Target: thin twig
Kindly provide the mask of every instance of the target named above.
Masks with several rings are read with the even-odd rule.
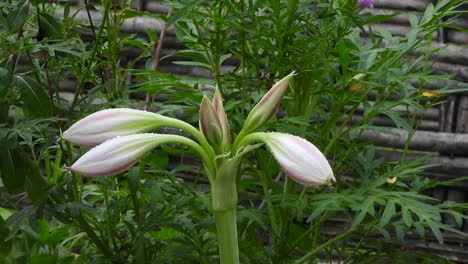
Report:
[[[160,59],[160,55],[162,48],[163,42],[165,37],[165,33],[167,29],[167,25],[168,24],[164,23],[161,28],[160,36],[159,37],[157,41],[157,45],[153,48],[152,53],[151,51],[153,57],[152,64],[152,69],[153,71],[157,71]],[[153,95],[148,92],[146,95],[144,110],[146,111],[150,111],[150,106],[154,99],[154,95]],[[167,13],[167,17],[170,17],[172,14],[172,8],[170,8]]]
[[[88,0],[84,0],[86,12],[87,12],[88,19],[90,24],[93,37],[94,41],[93,56],[91,57],[94,57],[94,55],[98,55],[95,57],[99,58],[101,56],[100,55],[97,49],[98,47],[98,38],[96,34],[94,24],[90,12]],[[105,78],[104,69],[103,69],[101,64],[98,64],[99,69],[101,78],[104,83]],[[103,20],[101,26],[102,27],[104,27],[106,17],[104,15]]]

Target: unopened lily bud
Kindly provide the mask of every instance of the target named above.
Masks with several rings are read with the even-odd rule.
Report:
[[[368,75],[361,73],[356,75],[352,78],[352,79],[348,81],[346,85],[346,89],[352,92],[357,92],[361,90],[363,86],[362,84],[362,80]]]
[[[121,172],[132,166],[143,155],[161,143],[161,141],[168,137],[174,137],[174,135],[163,135],[147,133],[145,134],[137,134],[117,137],[107,141],[90,150],[82,156],[70,167],[71,171],[77,172],[85,176],[107,176],[116,174]]]
[[[223,99],[220,92],[218,88],[217,87],[214,94],[213,103],[213,107],[216,114],[221,124],[222,130],[223,135],[222,146],[223,151],[227,151],[229,149],[231,142],[231,137],[229,124],[226,113],[225,112],[223,104]]]
[[[259,134],[258,138],[265,142],[268,147],[285,173],[294,180],[304,185],[311,186],[317,186],[323,184],[328,184],[335,180],[330,164],[320,150],[316,148],[313,144],[300,137],[288,134],[273,132],[269,133],[255,133]]]
[[[223,137],[223,131],[221,123],[215,110],[212,103],[207,97],[203,97],[200,107],[199,114],[200,115],[199,119],[199,123],[200,129],[203,134],[208,142],[213,146],[218,146],[222,143]]]
[[[265,94],[261,100],[251,111],[245,121],[243,131],[250,132],[262,125],[272,118],[278,109],[282,99],[287,90],[289,84],[289,80],[296,74],[293,72],[288,75],[279,81]]]
[[[78,121],[62,134],[62,138],[68,141],[83,147],[93,147],[105,141],[113,138],[117,136],[127,135],[149,131],[156,128],[164,126],[170,118],[155,113],[138,110],[123,108],[117,108],[98,111]]]

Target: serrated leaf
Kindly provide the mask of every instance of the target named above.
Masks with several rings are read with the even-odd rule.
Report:
[[[53,115],[53,111],[52,102],[45,90],[33,79],[26,76],[22,76],[16,75],[15,80],[16,84],[20,90],[24,103],[24,107],[26,111],[27,116],[32,117],[49,117]]]
[[[408,131],[412,131],[413,130],[406,120],[403,119],[400,115],[401,113],[394,111],[386,111],[383,113],[392,119],[392,120],[398,128],[402,128]]]
[[[238,219],[239,221],[246,220],[251,220],[255,222],[259,225],[261,229],[266,230],[268,230],[268,225],[267,227],[266,219],[265,215],[261,213],[257,210],[250,209],[246,209],[238,212]]]

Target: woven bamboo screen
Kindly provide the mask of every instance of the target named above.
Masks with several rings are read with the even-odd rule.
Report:
[[[434,155],[426,162],[438,165],[427,169],[427,176],[443,180],[468,176],[468,93],[458,93],[447,98],[446,102],[431,109],[422,117],[422,121],[411,142],[409,158],[419,158],[421,151]],[[463,82],[468,83],[468,33],[449,28],[445,28],[438,31],[433,37],[433,44],[444,48],[443,52],[433,56],[434,61],[433,68],[438,74],[455,74],[455,79]],[[379,26],[383,27],[393,35],[404,36],[410,29],[408,14],[412,13],[421,16],[428,4],[437,1],[423,0],[373,0],[375,8],[364,11],[376,14],[387,14],[398,12],[399,14]],[[425,243],[414,241],[407,243],[404,249],[427,251],[445,256],[450,259],[463,263],[468,263],[468,254],[461,245],[468,242],[468,240],[451,234],[445,234],[446,245],[442,245],[429,241]],[[400,160],[400,151],[404,147],[407,132],[401,129],[393,128],[396,135],[378,134],[369,132],[364,134],[364,139],[372,141],[377,146],[385,147],[378,151],[379,155],[389,160]],[[155,18],[141,17],[126,19],[122,27],[123,32],[146,34],[148,27],[159,31],[163,26],[163,22]],[[462,202],[468,202],[467,191],[468,184],[461,184],[457,186],[435,188],[432,195],[438,199]],[[168,60],[163,60],[159,66],[158,71],[196,76],[209,77],[209,73],[194,67],[176,67]],[[165,14],[170,10],[155,0],[135,0],[135,9]],[[169,30],[166,34],[163,45],[162,56],[184,47],[178,43],[173,31]],[[468,29],[468,13],[457,18],[455,25],[461,28]],[[374,119],[375,124],[392,127],[394,122],[384,116]],[[88,17],[84,10],[77,14],[76,19],[87,23]],[[427,90],[447,86],[443,82],[435,84],[425,84]],[[72,91],[75,84],[64,82],[62,87],[64,91]],[[98,12],[92,12],[92,18],[96,21],[102,20]],[[133,57],[138,54],[139,50],[131,50],[125,56]],[[78,6],[84,6],[84,0],[75,0],[74,4]],[[453,224],[455,220],[445,217],[444,221],[448,224]],[[468,221],[462,227],[463,232],[468,232]],[[354,115],[355,120],[360,120],[360,112]],[[468,4],[461,7],[468,11]],[[61,16],[59,10],[55,16]]]

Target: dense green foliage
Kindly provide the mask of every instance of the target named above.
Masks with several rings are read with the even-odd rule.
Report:
[[[390,162],[376,157],[374,145],[361,141],[362,132],[369,130],[388,134],[390,129],[373,124],[371,120],[380,115],[388,116],[396,126],[409,132],[408,143],[425,112],[444,99],[423,97],[424,85],[442,80],[455,85],[460,89],[441,88],[435,92],[441,97],[466,89],[466,85],[431,71],[431,56],[440,49],[431,45],[433,35],[439,28],[449,26],[458,13],[456,7],[464,1],[439,1],[435,6],[429,4],[422,16],[409,15],[411,30],[404,36],[395,36],[373,24],[390,19],[392,15],[372,15],[359,7],[356,1],[297,0],[281,1],[225,1],[181,0],[165,3],[173,9],[173,16],[159,15],[133,9],[131,0],[124,0],[118,5],[112,0],[97,1],[78,10],[67,1],[52,4],[42,0],[8,0],[0,3],[0,179],[0,263],[217,263],[218,251],[210,200],[202,170],[189,151],[169,145],[149,154],[128,172],[107,178],[87,178],[69,173],[66,168],[85,151],[60,140],[60,133],[80,118],[99,109],[117,107],[146,106],[159,113],[179,117],[196,125],[198,121],[198,109],[203,93],[209,93],[216,84],[222,91],[233,134],[238,133],[248,112],[258,100],[277,80],[293,71],[297,72],[276,119],[261,127],[303,136],[320,148],[331,161],[337,181],[333,186],[313,189],[299,186],[283,175],[273,157],[260,148],[246,159],[239,185],[238,228],[242,263],[313,263],[332,259],[346,263],[393,262],[448,263],[444,259],[399,250],[399,245],[409,236],[443,242],[443,231],[466,237],[466,233],[442,222],[442,215],[451,215],[459,226],[468,217],[463,214],[468,205],[428,197],[425,192],[443,183],[420,176],[428,168],[423,159],[406,160],[407,143],[399,162]],[[136,17],[164,19],[185,48],[159,58],[154,54],[160,35],[154,28],[142,34],[121,32],[123,22]],[[154,60],[171,60],[181,68],[196,67],[210,77],[191,77],[154,71]],[[166,100],[156,102],[135,100],[143,92],[160,95]],[[74,84],[72,97],[66,97],[59,88],[70,79]],[[335,228],[326,222],[336,216],[348,221],[346,225]],[[101,14],[99,21],[77,20],[78,14]],[[357,82],[357,91],[347,89],[354,76],[362,73],[367,75]],[[358,109],[363,111],[362,119],[355,121],[351,117]],[[394,184],[386,181],[395,175],[397,179]]]

